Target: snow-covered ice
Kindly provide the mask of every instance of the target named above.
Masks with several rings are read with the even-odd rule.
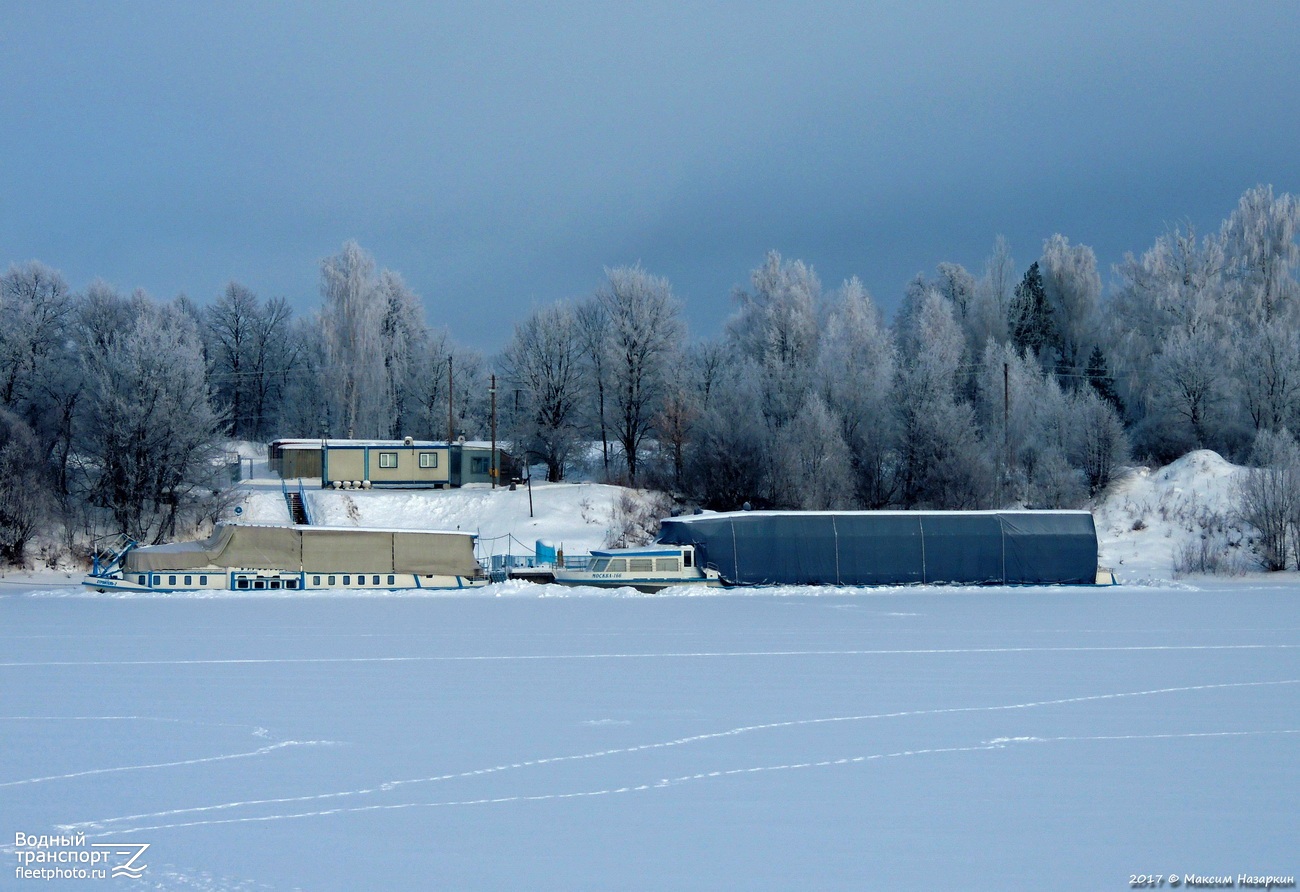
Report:
[[[86,833],[90,842],[148,842],[143,889],[702,889],[1127,888],[1132,873],[1297,873],[1300,869],[1300,627],[1295,586],[1266,580],[1200,581],[1190,588],[1121,587],[1094,589],[779,590],[650,597],[513,583],[467,596],[107,599],[55,584],[0,589],[0,826],[5,888],[39,887],[41,881],[15,879],[14,834]],[[105,881],[55,881],[54,888],[100,888]]]

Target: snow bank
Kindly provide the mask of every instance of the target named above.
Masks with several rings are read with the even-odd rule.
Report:
[[[1223,546],[1238,553],[1241,564],[1255,566],[1246,544],[1247,536],[1233,518],[1238,484],[1249,469],[1232,464],[1211,450],[1197,450],[1160,469],[1137,468],[1114,485],[1094,509],[1101,565],[1113,569],[1124,584],[1167,583],[1172,580],[1175,558],[1190,545],[1198,545],[1204,535],[1221,536]]]

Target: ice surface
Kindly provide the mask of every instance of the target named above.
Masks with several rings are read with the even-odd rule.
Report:
[[[14,834],[86,832],[89,841],[149,842],[142,889],[894,889],[1127,888],[1130,873],[1297,873],[1300,830],[1300,600],[1289,581],[1200,581],[1191,588],[797,590],[641,595],[512,583],[467,596],[107,599],[53,583],[0,589],[0,826],[4,888],[39,888],[42,881],[14,879]],[[104,888],[103,882],[56,881],[54,888]]]

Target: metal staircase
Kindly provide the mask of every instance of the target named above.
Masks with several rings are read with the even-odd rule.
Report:
[[[305,495],[300,479],[297,490],[289,490],[286,482],[282,480],[282,490],[292,522],[297,525],[310,525],[311,521],[307,509]]]

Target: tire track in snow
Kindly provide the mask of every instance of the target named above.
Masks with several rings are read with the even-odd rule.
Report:
[[[1236,730],[1138,735],[1118,735],[1012,738],[999,738],[982,744],[959,747],[940,747],[852,756],[823,760],[717,770],[604,789],[475,799],[361,805],[294,813],[226,818],[152,825],[115,828],[101,834],[87,834],[94,837],[118,834],[230,824],[265,822],[417,808],[443,808],[568,800],[635,793],[666,788],[686,783],[764,773],[836,767],[904,757],[998,751],[1016,744],[1035,743],[1153,740],[1184,740],[1300,734],[1300,729],[1276,730]],[[74,828],[86,825],[67,825]]]
[[[77,831],[87,829],[102,829],[109,825],[133,821],[269,805],[280,805],[375,795],[411,785],[480,777],[507,771],[665,749],[769,730],[899,718],[1007,711],[1199,691],[1291,685],[1300,684],[1300,679],[1221,683],[1087,695],[1075,697],[983,706],[954,707],[792,720],[751,725],[633,746],[576,754],[534,759],[484,768],[419,778],[385,782],[374,787],[301,796],[240,801],[138,814],[59,825],[60,831]]]
[[[1300,650],[1300,644],[1218,644],[1212,645],[1057,646],[1037,647],[1032,646],[956,648],[801,650],[633,653],[557,654],[521,655],[440,655],[373,657],[252,658],[229,658],[178,660],[159,660],[0,662],[0,668],[17,668],[170,666],[298,664],[310,665],[337,664],[446,662],[503,662],[715,658],[924,655],[1046,653],[1231,651],[1250,650]]]
[[[328,746],[339,745],[334,741],[313,740],[311,741],[283,741],[246,752],[165,762],[126,766],[92,769],[82,771],[4,782],[0,782],[0,788],[4,788],[78,778],[97,775],[186,766],[249,758],[267,754],[282,748],[308,746]]]

